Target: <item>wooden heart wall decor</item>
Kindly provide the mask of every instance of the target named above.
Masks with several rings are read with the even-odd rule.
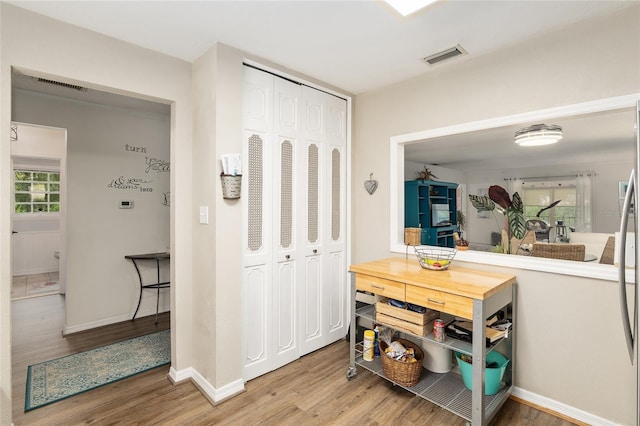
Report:
[[[373,173],[370,174],[370,179],[365,181],[364,184],[366,191],[371,195],[375,192],[378,186],[378,182],[372,178]]]

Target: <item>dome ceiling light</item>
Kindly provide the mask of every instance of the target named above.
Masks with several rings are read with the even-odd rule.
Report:
[[[563,136],[562,127],[555,125],[536,124],[517,131],[515,134],[515,143],[521,146],[539,146],[551,144],[558,142]]]

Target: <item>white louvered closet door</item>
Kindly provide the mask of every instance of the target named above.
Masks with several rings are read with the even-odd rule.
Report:
[[[305,153],[304,163],[306,168],[304,186],[305,190],[301,198],[306,216],[306,227],[302,229],[300,245],[304,252],[303,275],[300,281],[301,354],[309,353],[342,338],[346,333],[346,251],[345,237],[346,199],[346,164],[345,160],[346,144],[346,101],[311,88],[303,87],[302,130]]]
[[[244,349],[244,381],[270,371],[343,337],[346,333],[346,268],[345,257],[346,181],[345,177],[346,102],[325,93],[299,85],[245,66],[244,116],[245,176],[243,241],[245,241],[243,281]]]
[[[273,131],[273,77],[248,68],[244,74],[243,113],[244,128],[243,135],[243,178],[244,194],[243,205],[243,326],[244,336],[243,359],[243,380],[249,380],[273,369],[273,331],[272,304],[273,294],[272,283],[273,267],[272,263],[273,251],[272,228],[273,214],[272,195],[268,190],[272,185]]]
[[[272,190],[274,209],[274,219],[273,223],[274,237],[273,257],[274,268],[273,285],[274,293],[272,302],[274,322],[273,327],[275,369],[298,358],[300,354],[297,332],[298,317],[297,294],[299,260],[296,236],[300,219],[297,207],[298,177],[300,168],[297,159],[299,140],[299,108],[300,86],[291,82],[274,77],[275,96],[274,109],[275,156],[272,160],[275,166]]]

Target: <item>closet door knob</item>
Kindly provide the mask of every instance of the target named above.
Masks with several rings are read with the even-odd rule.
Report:
[[[290,255],[286,254],[288,255],[285,255],[285,259],[288,260],[290,259]]]
[[[313,249],[313,254],[317,254],[318,250],[317,249]]]

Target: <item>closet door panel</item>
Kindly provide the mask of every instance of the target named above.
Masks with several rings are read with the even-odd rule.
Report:
[[[346,333],[345,323],[346,311],[346,282],[344,274],[346,264],[344,252],[340,251],[329,254],[329,269],[327,282],[328,290],[328,295],[327,299],[328,309],[327,321],[328,325],[328,333],[335,338],[342,338]]]
[[[306,229],[303,230],[303,241],[301,245],[304,251],[305,260],[304,267],[304,274],[301,284],[300,320],[303,325],[302,336],[302,354],[310,353],[326,345],[325,340],[323,302],[325,292],[323,288],[324,268],[324,256],[322,243],[323,223],[322,207],[323,203],[322,166],[322,156],[323,152],[321,142],[307,139],[304,160],[305,170],[303,195],[301,201],[304,207]],[[302,131],[307,136],[306,128]],[[307,120],[302,121],[307,124]]]
[[[254,130],[265,132],[270,131],[273,127],[273,76],[250,68],[245,68],[243,78],[244,78],[243,93],[243,128]]]
[[[327,218],[328,230],[325,234],[325,244],[328,261],[328,277],[326,281],[327,291],[327,310],[328,342],[333,342],[343,337],[347,331],[347,325],[349,282],[345,273],[347,269],[346,249],[347,233],[347,165],[346,144],[347,140],[346,111],[347,104],[345,100],[330,96],[327,100],[328,121],[326,155],[330,163],[328,180],[327,203],[330,207]]]
[[[276,360],[272,368],[277,368],[299,358],[296,335],[297,329],[296,325],[297,321],[296,316],[296,270],[294,261],[284,261],[277,264],[277,278],[274,293],[273,306],[275,338],[275,354]]]
[[[273,248],[273,261],[277,266],[274,278],[275,294],[273,305],[274,326],[276,334],[274,344],[275,352],[274,369],[293,361],[299,357],[297,289],[299,263],[296,238],[299,220],[296,202],[298,171],[297,163],[299,131],[299,108],[300,86],[275,77],[274,82],[274,131],[277,143],[273,160],[275,173],[270,190],[275,205],[273,227],[274,239],[276,243]]]
[[[272,370],[274,349],[272,343],[274,334],[272,313],[273,295],[272,237],[273,203],[266,190],[271,185],[273,165],[273,86],[272,77],[252,69],[246,69],[245,74],[243,106],[243,186],[242,203],[244,222],[242,234],[243,262],[244,271],[243,276],[244,298],[243,302],[244,330],[244,363],[243,380],[249,380]]]
[[[321,140],[325,137],[324,114],[324,106],[321,100],[317,94],[313,94],[306,97],[305,112],[305,133],[306,137],[317,140]],[[310,94],[309,90],[306,90],[306,95]]]
[[[269,283],[271,272],[267,267],[250,267],[244,269],[244,310],[243,314],[245,334],[245,354],[243,379],[248,380],[270,371],[269,350],[270,323],[268,313],[271,297],[269,290]]]
[[[271,186],[267,191],[272,190],[272,196],[275,202],[274,221],[274,233],[278,243],[274,248],[275,257],[278,262],[283,259],[296,260],[297,236],[300,221],[297,202],[299,174],[298,160],[299,152],[299,105],[300,89],[298,85],[279,79],[275,79],[275,130],[277,141],[276,155],[273,159],[276,173]]]
[[[304,333],[302,345],[303,347],[303,353],[309,353],[323,346],[321,343],[322,333],[322,304],[320,303],[322,296],[322,269],[321,256],[317,255],[305,258],[305,279],[302,284],[304,297],[302,308],[304,313],[303,320]]]
[[[265,181],[268,173],[265,158],[268,154],[267,135],[259,132],[247,131],[245,137],[248,155],[245,167],[246,203],[242,206],[248,223],[243,228],[244,272],[243,276],[244,300],[244,349],[245,356],[243,378],[249,380],[272,370],[272,351],[270,343],[273,321],[271,317],[272,294],[271,239],[268,224],[272,217],[270,200],[264,194]]]
[[[327,138],[328,142],[342,146],[346,146],[347,135],[346,120],[346,101],[332,96],[328,101],[328,109]]]
[[[270,171],[270,162],[265,161],[270,154],[269,143],[269,136],[265,133],[254,131],[245,131],[244,135],[247,148],[246,151],[243,180],[246,187],[245,194],[246,201],[243,205],[244,214],[247,219],[247,225],[243,230],[243,248],[245,256],[245,266],[257,264],[263,264],[269,260],[271,246],[270,223],[272,219],[271,208],[271,199],[264,193],[268,184]]]

